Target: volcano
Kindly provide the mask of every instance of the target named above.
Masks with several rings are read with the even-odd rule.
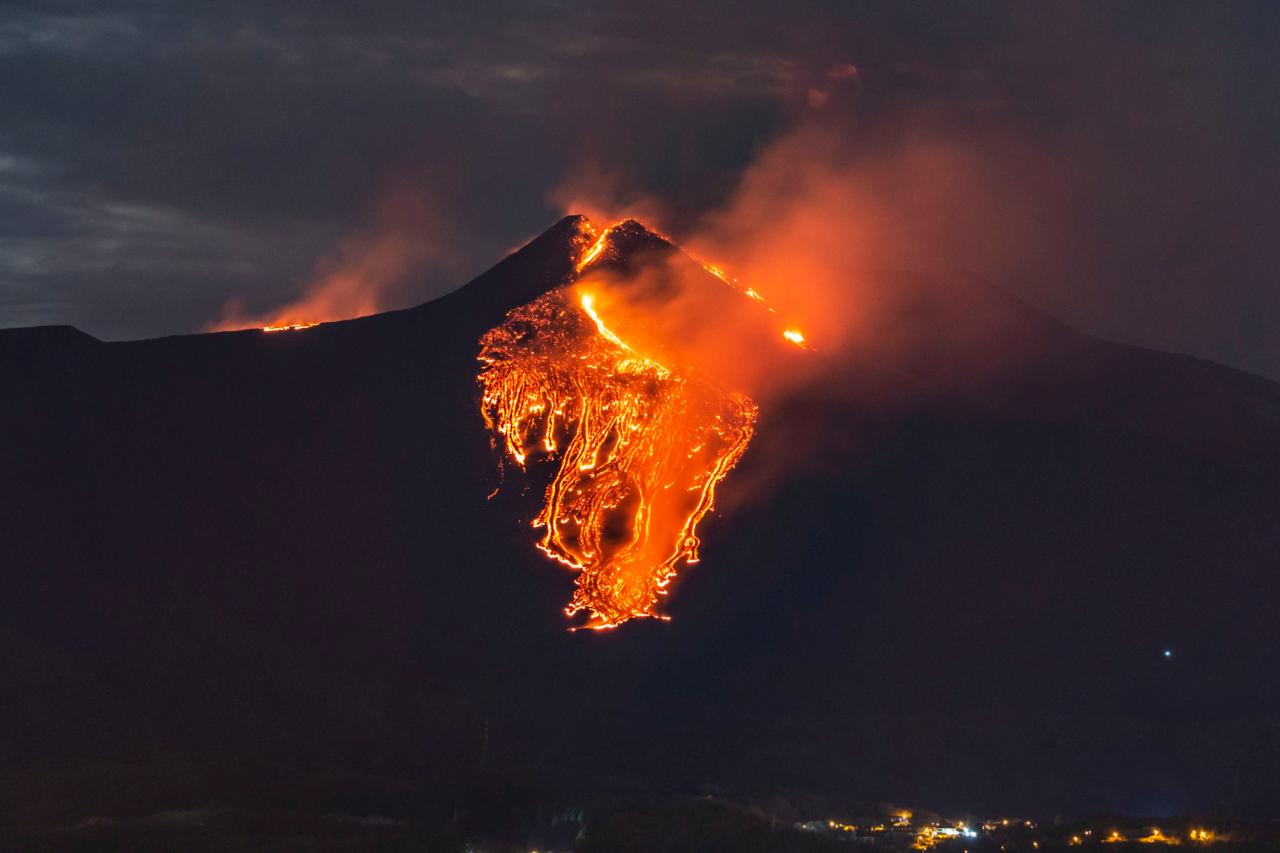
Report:
[[[1256,792],[1245,808],[1280,808],[1278,573],[1280,498],[1280,385],[1212,363],[1091,338],[976,278],[868,271],[878,297],[869,326],[894,329],[837,352],[803,351],[768,326],[770,360],[804,359],[806,375],[761,411],[701,526],[702,562],[683,570],[661,610],[671,621],[635,620],[608,632],[570,632],[563,612],[576,576],[535,548],[548,472],[505,469],[482,413],[481,341],[515,312],[579,280],[586,220],[569,216],[459,290],[416,308],[271,334],[255,330],[107,344],[67,327],[0,331],[0,639],[0,784],[12,824],[45,825],[243,797],[290,803],[339,771],[376,790],[380,810],[392,812],[405,785],[500,766],[567,792],[685,786],[787,787],[961,809],[1170,811]],[[612,228],[592,267],[621,274],[684,255],[664,237],[630,221]],[[280,785],[251,784],[225,767],[273,768]],[[726,404],[723,389],[696,397],[711,412]],[[705,466],[680,475],[706,484]]]

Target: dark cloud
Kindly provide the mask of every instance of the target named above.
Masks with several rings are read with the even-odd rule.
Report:
[[[672,231],[686,231],[727,200],[755,156],[797,125],[820,121],[838,129],[854,158],[939,139],[971,153],[998,181],[1021,251],[956,258],[1090,331],[1143,344],[1187,351],[1280,377],[1280,288],[1276,288],[1280,129],[1280,62],[1273,51],[1280,28],[1274,4],[1095,4],[677,3],[249,3],[139,4],[9,3],[0,18],[0,325],[70,321],[104,337],[127,337],[193,331],[216,319],[229,298],[260,306],[288,303],[344,238],[367,231],[388,194],[417,193],[447,220],[454,257],[401,288],[406,301],[425,300],[456,285],[558,215],[556,188],[584,174],[603,175],[621,196],[657,200]],[[1003,239],[998,212],[986,207],[993,243]]]

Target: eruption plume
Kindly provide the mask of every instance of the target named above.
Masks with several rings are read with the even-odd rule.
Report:
[[[480,341],[482,412],[495,447],[523,470],[537,462],[554,470],[533,526],[543,531],[538,547],[547,555],[577,572],[576,588],[565,614],[588,613],[584,628],[609,629],[635,617],[662,617],[657,608],[681,565],[698,561],[698,525],[713,507],[718,486],[743,455],[754,434],[758,404],[739,389],[725,387],[675,343],[667,347],[651,336],[633,339],[624,326],[639,328],[658,318],[640,315],[624,293],[635,281],[621,282],[595,267],[615,258],[614,227],[595,235],[589,225],[584,228],[575,280],[509,312],[503,323],[486,333]],[[713,281],[714,287],[759,312],[760,305]]]

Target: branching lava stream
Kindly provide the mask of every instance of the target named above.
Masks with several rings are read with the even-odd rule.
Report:
[[[535,463],[555,466],[534,526],[543,532],[537,547],[578,574],[566,615],[586,614],[584,627],[605,630],[637,617],[661,617],[658,607],[680,565],[698,561],[698,525],[714,505],[716,488],[742,456],[754,433],[757,404],[744,394],[716,387],[710,380],[681,365],[661,363],[636,350],[613,331],[598,309],[591,276],[580,275],[575,283],[547,293],[512,311],[480,340],[482,411],[496,449],[523,469]],[[600,254],[603,236],[581,256],[580,271]]]

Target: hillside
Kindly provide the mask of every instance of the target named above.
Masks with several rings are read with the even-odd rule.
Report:
[[[643,619],[607,633],[565,631],[570,575],[531,547],[538,488],[500,479],[478,409],[476,341],[507,312],[572,277],[577,221],[570,217],[453,294],[415,308],[288,333],[235,332],[108,344],[69,329],[0,331],[0,632],[7,652],[0,661],[0,764],[13,822],[54,823],[109,811],[187,807],[228,795],[229,780],[125,788],[78,768],[244,762],[418,778],[499,763],[561,791],[689,785],[786,786],[959,809],[1161,812],[1255,791],[1252,810],[1279,809],[1277,556],[1280,552],[1280,385],[1203,361],[1106,342],[1081,334],[983,282],[884,272],[880,319],[898,333],[818,358],[822,369],[762,413],[757,435],[705,525],[703,560],[680,579],[664,624]],[[636,225],[609,262],[622,267],[674,249]],[[1157,791],[1152,802],[1116,801],[1119,790]],[[1092,790],[1086,801],[1066,801],[1061,790]]]

